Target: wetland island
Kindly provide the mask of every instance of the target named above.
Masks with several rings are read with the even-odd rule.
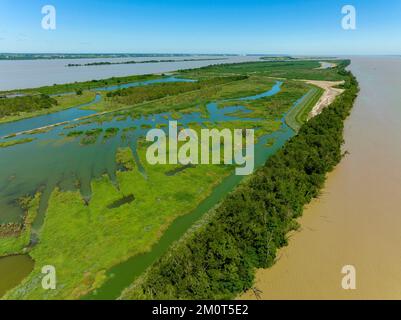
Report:
[[[277,250],[287,244],[287,233],[299,227],[295,219],[302,215],[304,206],[319,194],[327,175],[342,159],[343,121],[348,115],[358,91],[356,80],[348,70],[349,60],[292,60],[284,60],[230,63],[181,70],[165,74],[137,75],[0,92],[0,294],[4,299],[232,299],[252,287],[255,269],[273,265]],[[235,166],[218,164],[151,164],[145,159],[149,143],[145,137],[151,128],[162,130],[168,135],[171,121],[180,129],[191,129],[200,134],[203,129],[253,129],[255,133],[254,172],[248,176],[235,175]],[[51,265],[57,270],[57,288],[48,291],[42,287],[43,267]]]

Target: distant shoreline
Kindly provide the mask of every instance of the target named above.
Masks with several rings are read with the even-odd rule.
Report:
[[[217,60],[219,61],[228,59],[223,57],[222,57],[220,58],[214,58],[184,59],[176,60],[172,59],[166,60],[153,60],[135,61],[131,61],[111,62],[105,61],[99,62],[95,62],[83,64],[67,64],[66,67],[82,67],[93,66],[114,65],[132,64],[151,63],[164,63],[171,62],[169,63],[179,62],[200,61],[213,61]]]
[[[220,57],[228,57],[239,56],[236,54],[189,54],[179,53],[175,54],[159,53],[161,54],[153,53],[147,53],[129,54],[119,53],[109,54],[105,53],[95,54],[80,54],[46,53],[0,53],[0,61],[32,60],[49,60],[72,59],[97,59],[104,58],[102,59],[121,58],[132,58],[155,57],[192,57],[196,56],[205,57],[209,56]]]

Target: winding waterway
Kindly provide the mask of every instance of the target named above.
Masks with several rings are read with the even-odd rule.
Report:
[[[361,91],[350,117],[345,124],[345,149],[349,153],[329,177],[325,188],[320,198],[309,205],[300,220],[301,230],[291,235],[289,246],[280,251],[277,263],[270,269],[257,271],[255,287],[262,291],[259,298],[266,299],[401,299],[401,140],[401,57],[354,57],[350,68],[360,83]],[[344,265],[353,265],[356,269],[356,290],[343,290],[341,284],[343,276],[341,270]],[[255,299],[255,294],[251,290],[240,298]]]

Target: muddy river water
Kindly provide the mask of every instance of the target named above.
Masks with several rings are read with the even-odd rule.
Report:
[[[330,175],[320,198],[309,205],[300,221],[301,230],[292,234],[288,246],[279,252],[277,262],[271,269],[258,271],[255,287],[261,291],[260,299],[401,299],[401,57],[358,57],[352,59],[351,71],[357,76],[361,90],[351,115],[345,124],[345,148],[349,153]],[[341,272],[343,265],[354,265],[356,272],[356,290],[342,290],[341,281],[344,276]],[[240,298],[256,299],[254,292],[250,291]]]

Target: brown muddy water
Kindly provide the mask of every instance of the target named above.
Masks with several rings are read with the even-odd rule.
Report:
[[[257,271],[255,287],[262,291],[259,298],[266,299],[401,299],[401,57],[354,57],[350,68],[360,83],[361,91],[350,117],[345,124],[345,141],[344,150],[351,152],[329,176],[321,197],[310,204],[299,221],[301,225],[300,231],[292,234],[288,246],[279,252],[277,262],[271,269]],[[344,265],[353,265],[356,270],[356,290],[343,290],[341,284],[343,276],[341,270]],[[255,294],[251,290],[239,298],[256,299]]]
[[[16,256],[0,257],[0,274],[1,278],[0,285],[0,298],[11,288],[17,285],[27,276],[28,276],[33,269],[34,265],[34,261],[27,255],[14,255]]]

